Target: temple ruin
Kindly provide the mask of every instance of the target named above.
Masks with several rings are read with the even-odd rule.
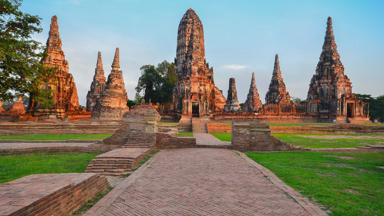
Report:
[[[53,116],[59,119],[64,119],[68,114],[79,110],[79,104],[77,91],[74,79],[72,75],[69,71],[69,67],[62,48],[62,42],[60,38],[57,16],[52,16],[49,35],[46,45],[45,55],[42,61],[43,65],[48,68],[52,68],[54,70],[48,82],[42,82],[40,85],[40,92],[44,91],[48,91],[51,96],[52,104],[48,106],[38,100],[35,96],[31,95],[31,100],[29,105],[29,109],[33,115],[38,116],[43,118],[48,115]]]
[[[258,90],[256,86],[255,74],[253,72],[252,74],[251,82],[250,86],[246,101],[245,102],[243,107],[243,111],[246,112],[258,112],[262,106],[262,103],[259,95]]]
[[[175,62],[178,81],[174,93],[174,105],[175,110],[179,115],[186,116],[206,116],[214,112],[218,112],[222,111],[226,102],[225,98],[220,90],[214,85],[213,68],[210,68],[205,58],[204,35],[203,27],[202,23],[194,10],[188,9],[181,20],[178,28],[177,47],[177,52]]]
[[[238,100],[237,95],[236,83],[235,78],[230,78],[229,80],[229,84],[227,100],[225,105],[224,108],[224,112],[236,112],[240,110],[240,104]]]
[[[330,119],[342,122],[356,121],[363,120],[367,120],[368,114],[368,109],[367,105],[356,97],[352,92],[352,84],[348,76],[344,74],[344,67],[340,59],[340,56],[338,52],[332,25],[332,18],[328,16],[326,33],[322,50],[317,66],[316,71],[311,80],[308,92],[307,100],[308,102],[308,113],[315,116],[320,119]]]
[[[100,120],[113,120],[111,121],[121,120],[123,116],[129,109],[127,104],[128,100],[127,92],[125,88],[124,77],[123,79],[123,74],[120,68],[120,59],[119,48],[116,48],[111,72],[108,77],[108,79],[105,85],[105,88],[92,111],[92,118]]]
[[[280,64],[278,55],[276,53],[275,58],[274,67],[272,76],[268,91],[265,98],[266,104],[273,104],[286,103],[291,101],[290,96],[287,90],[283,79],[282,72],[280,68]]]
[[[97,102],[100,98],[105,88],[106,79],[105,77],[102,60],[101,53],[102,52],[98,52],[98,54],[95,72],[91,85],[90,89],[87,94],[87,100],[86,105],[87,111],[92,112]]]

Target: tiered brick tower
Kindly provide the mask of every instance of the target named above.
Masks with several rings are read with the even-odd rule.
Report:
[[[243,110],[245,112],[258,112],[261,107],[262,107],[262,103],[259,96],[258,90],[256,86],[255,75],[256,74],[252,73],[252,77],[248,95],[247,96],[246,102],[244,103]]]
[[[366,116],[367,111],[363,102],[357,99],[355,95],[352,92],[352,85],[350,80],[347,75],[344,74],[344,67],[340,59],[333,31],[332,18],[328,16],[325,38],[318,64],[317,65],[316,71],[311,80],[308,92],[307,100],[309,101],[308,110],[309,113],[318,113],[320,118],[337,119],[343,121],[347,118],[360,117]]]
[[[95,72],[92,83],[87,95],[87,101],[86,106],[88,111],[92,112],[103,91],[104,91],[105,85],[106,80],[103,67],[101,52],[98,52],[97,62]]]
[[[125,87],[122,71],[121,72],[120,67],[119,48],[116,48],[114,59],[112,64],[112,68],[111,72],[108,77],[107,84],[106,82],[105,88],[92,113],[92,117],[101,120],[121,120],[123,116],[129,109],[127,105],[128,99],[127,93]]]
[[[50,114],[56,115],[57,118],[63,118],[69,113],[75,111],[79,109],[79,104],[77,91],[74,79],[72,75],[69,71],[68,63],[65,57],[64,53],[62,49],[62,42],[60,38],[58,26],[57,17],[53,16],[51,20],[50,30],[49,35],[46,46],[45,55],[42,62],[45,67],[51,68],[55,69],[52,75],[49,79],[48,83],[42,83],[40,88],[43,90],[48,90],[52,93],[53,107],[43,107],[37,100],[32,100],[30,104],[30,109],[33,113],[38,115],[40,111],[41,112],[47,112],[41,109],[49,109]]]
[[[240,110],[240,106],[237,95],[236,83],[235,78],[230,78],[229,81],[229,86],[227,99],[226,103],[224,107],[224,111],[227,112],[235,112]]]
[[[290,96],[287,90],[283,79],[282,74],[280,67],[279,58],[277,54],[275,56],[275,60],[273,73],[272,77],[267,94],[266,95],[266,104],[290,103]]]
[[[174,94],[174,98],[175,110],[180,114],[186,116],[204,116],[216,111],[222,111],[225,103],[225,99],[220,90],[215,86],[213,76],[213,69],[210,68],[205,58],[204,37],[203,26],[198,16],[192,9],[188,9],[181,20],[178,28],[177,49],[177,53],[175,61],[178,80]]]

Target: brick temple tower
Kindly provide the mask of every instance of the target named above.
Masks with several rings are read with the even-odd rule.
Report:
[[[32,96],[31,98],[29,110],[37,116],[44,116],[48,114],[57,118],[62,119],[66,117],[68,113],[70,113],[79,110],[79,104],[77,90],[73,76],[69,71],[69,67],[62,48],[62,42],[60,37],[58,24],[56,16],[52,16],[49,35],[46,45],[45,55],[42,62],[45,67],[54,69],[53,73],[47,82],[41,83],[40,88],[41,91],[46,90],[50,92],[53,104],[48,107]]]
[[[312,114],[317,114],[320,119],[347,121],[358,118],[363,119],[367,119],[367,106],[352,93],[352,85],[350,80],[344,72],[344,67],[340,59],[340,56],[338,52],[332,25],[332,18],[328,16],[325,38],[318,64],[317,63],[316,71],[311,80],[307,96],[308,106],[308,112]]]
[[[104,90],[106,81],[103,65],[102,61],[101,52],[98,52],[98,54],[95,72],[92,83],[90,89],[87,94],[87,101],[86,105],[87,111],[88,111],[92,112],[96,104],[97,100],[99,100]]]
[[[127,92],[125,86],[123,74],[120,68],[120,59],[119,48],[116,48],[111,72],[108,77],[104,90],[97,101],[92,112],[92,118],[100,120],[117,121],[121,120],[124,114],[130,110],[127,105],[128,99]]]
[[[276,53],[275,57],[274,68],[272,78],[269,87],[268,91],[265,98],[267,104],[291,103],[290,102],[290,96],[286,88],[286,86],[283,79],[282,73],[280,68],[280,64],[278,55]]]
[[[258,112],[261,107],[262,107],[262,103],[259,96],[258,90],[256,84],[255,78],[255,74],[253,72],[252,74],[251,82],[250,86],[246,101],[244,104],[243,109],[243,111],[248,112]]]
[[[204,35],[203,26],[201,21],[193,9],[188,9],[181,20],[178,29],[177,46],[177,50],[175,62],[178,79],[174,92],[174,108],[177,113],[183,116],[206,116],[216,111],[222,111],[226,101],[221,91],[215,86],[213,76],[213,68],[210,68],[205,58]]]

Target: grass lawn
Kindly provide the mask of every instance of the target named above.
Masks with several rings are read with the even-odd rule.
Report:
[[[28,175],[32,174],[47,173],[60,173],[83,172],[88,164],[98,153],[34,153],[32,154],[8,155],[0,155],[0,183],[3,183],[9,181]]]
[[[292,127],[303,126],[320,127],[326,127],[331,126],[336,124],[334,123],[292,123],[276,122],[269,122],[271,123],[267,123],[271,126],[277,126]]]
[[[193,137],[193,132],[185,131],[181,131],[177,133],[177,136],[180,137]]]
[[[82,141],[91,140],[99,140],[104,139],[112,135],[110,134],[15,134],[13,135],[0,135],[0,140],[5,141],[52,141],[50,140],[54,141],[75,140],[84,140]]]
[[[341,153],[307,152],[285,152],[265,153],[247,152],[248,157],[256,161],[274,172],[280,179],[306,196],[317,201],[317,202],[331,210],[332,215],[346,215],[350,216],[357,215],[384,215],[384,153]]]
[[[364,134],[344,135],[320,135],[298,134],[291,134],[277,133],[272,135],[284,142],[294,145],[307,148],[348,148],[352,147],[365,146],[371,144],[384,144],[384,138],[376,137],[381,135],[368,135]],[[362,135],[363,137],[358,138]]]
[[[211,134],[218,139],[222,141],[225,141],[230,142],[232,139],[232,135],[231,133],[223,132],[212,132]]]

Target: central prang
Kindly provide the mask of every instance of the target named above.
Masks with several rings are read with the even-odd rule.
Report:
[[[184,15],[178,27],[177,54],[175,62],[178,79],[177,85],[174,92],[175,110],[180,114],[186,116],[208,116],[210,113],[223,111],[224,106],[226,102],[225,98],[220,90],[215,86],[213,76],[213,68],[210,68],[205,58],[204,37],[203,26],[199,18],[193,9],[189,9]]]

